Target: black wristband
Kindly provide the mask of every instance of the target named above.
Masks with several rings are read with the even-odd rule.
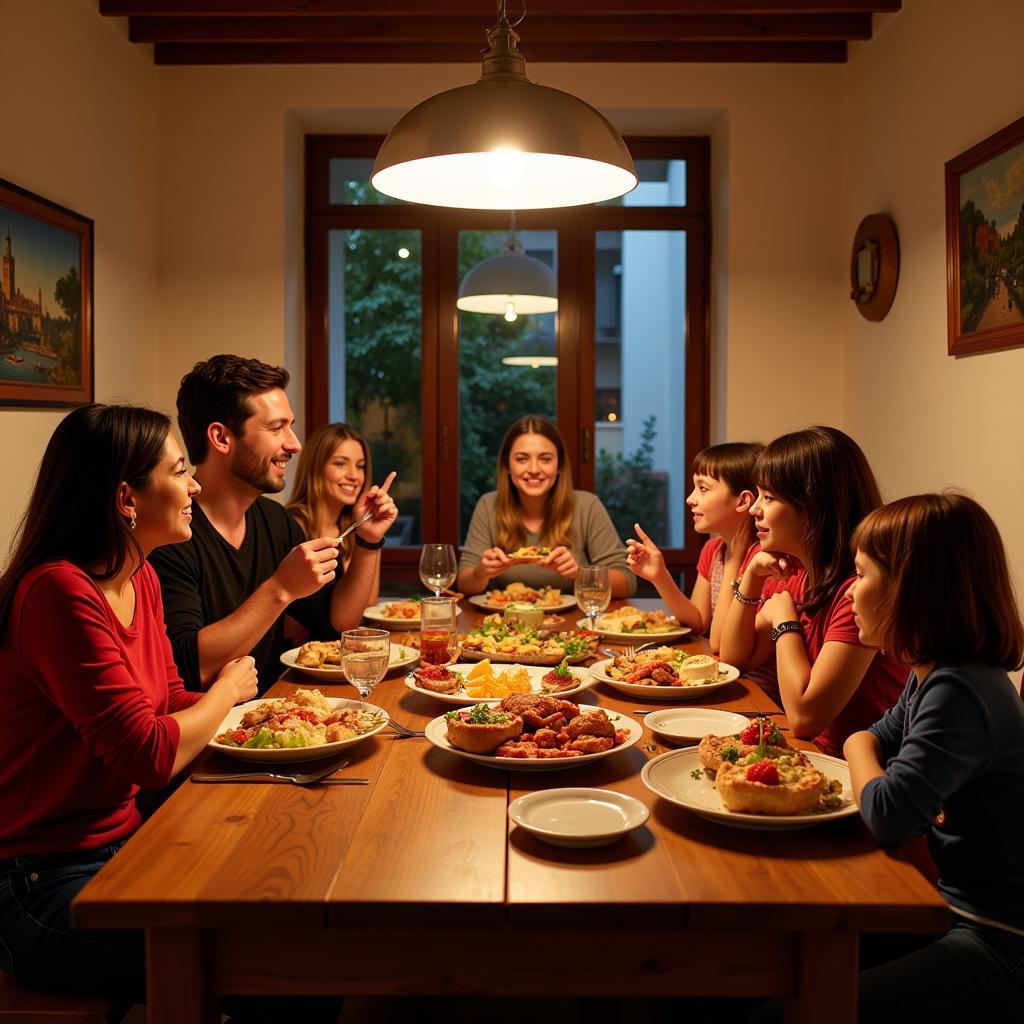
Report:
[[[765,602],[763,596],[753,597],[747,597],[741,593],[740,588],[742,577],[737,577],[732,584],[732,591],[735,598],[740,604],[750,606],[759,605]]]
[[[802,632],[801,624],[795,620],[788,620],[778,624],[771,629],[770,637],[773,642],[777,642],[782,635],[788,632]]]
[[[386,537],[382,537],[378,542],[371,542],[364,540],[357,532],[355,535],[355,541],[356,545],[368,550],[379,550],[385,546]]]

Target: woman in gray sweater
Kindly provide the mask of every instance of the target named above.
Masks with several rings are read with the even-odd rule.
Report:
[[[475,508],[460,559],[457,588],[470,596],[517,580],[535,588],[549,586],[570,590],[581,565],[608,566],[613,598],[631,596],[636,590],[636,576],[627,568],[625,547],[600,500],[590,492],[574,490],[564,443],[556,428],[543,418],[527,416],[513,424],[505,434],[497,460],[497,490],[483,495]],[[522,547],[543,547],[548,551],[541,561],[531,564],[515,564],[509,554]]]

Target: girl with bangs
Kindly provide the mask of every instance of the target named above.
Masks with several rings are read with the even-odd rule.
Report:
[[[1006,672],[1023,667],[1024,634],[998,529],[985,511],[969,497],[949,492],[908,497],[872,512],[854,533],[857,577],[850,591],[861,643],[882,646],[910,666],[910,677],[896,705],[866,731],[853,733],[844,744],[853,790],[865,822],[879,842],[890,847],[925,834],[939,873],[938,887],[953,912],[953,927],[936,941],[914,936],[915,951],[861,973],[860,1019],[873,1021],[998,1019],[1024,999],[1024,704]]]
[[[353,522],[353,509],[372,484],[372,465],[368,444],[362,436],[346,423],[332,423],[318,429],[307,440],[300,453],[295,483],[287,509],[297,521],[307,539],[338,536]],[[351,561],[357,538],[352,532],[341,543],[341,557],[346,571]],[[377,602],[380,585],[381,559],[378,552],[374,580],[366,603],[371,606]]]
[[[877,720],[898,699],[907,673],[892,658],[860,641],[847,592],[855,574],[849,541],[860,520],[881,503],[878,487],[864,454],[851,438],[835,428],[819,426],[778,437],[758,456],[754,472],[759,494],[751,510],[761,548],[732,585],[734,598],[726,615],[721,646],[722,660],[748,669],[766,664],[774,653],[778,692],[769,694],[782,705],[796,737],[812,739],[826,753],[839,757],[845,737]]]
[[[636,592],[636,577],[627,566],[625,549],[604,506],[593,493],[573,489],[571,471],[563,440],[555,427],[543,418],[528,415],[515,422],[506,432],[497,458],[496,491],[483,494],[475,508],[460,558],[457,588],[468,595],[478,594],[492,586],[504,587],[514,580],[535,588],[571,586],[581,565],[608,565],[613,597],[626,597]],[[508,554],[520,547],[537,545],[549,548],[549,554],[536,564],[513,564]]]
[[[755,499],[754,464],[764,445],[753,443],[733,442],[709,447],[697,454],[692,465],[693,489],[686,500],[697,533],[716,535],[703,546],[697,565],[697,578],[690,598],[681,591],[666,566],[662,553],[637,522],[634,526],[639,540],[627,539],[628,564],[636,574],[652,582],[671,613],[682,623],[702,635],[708,635],[711,654],[719,653],[722,627],[732,599],[730,586],[759,548],[750,511]]]

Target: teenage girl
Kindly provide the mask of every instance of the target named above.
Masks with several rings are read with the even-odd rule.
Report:
[[[878,486],[862,451],[850,437],[835,428],[818,426],[779,437],[765,448],[754,465],[758,496],[751,510],[761,548],[733,584],[733,597],[722,632],[721,658],[746,669],[764,664],[775,653],[779,698],[796,737],[811,739],[827,754],[840,755],[845,737],[877,720],[898,698],[907,674],[892,658],[859,640],[848,592],[854,573],[850,539],[861,518],[881,504]]]
[[[754,462],[764,446],[753,443],[734,442],[709,447],[697,454],[692,465],[693,490],[685,501],[691,512],[696,533],[716,535],[702,547],[697,566],[698,577],[689,598],[679,589],[667,568],[661,551],[637,523],[635,529],[639,540],[627,539],[627,562],[636,574],[652,582],[672,615],[699,634],[708,634],[711,653],[719,653],[722,626],[732,598],[731,583],[759,549],[750,510],[755,499]]]

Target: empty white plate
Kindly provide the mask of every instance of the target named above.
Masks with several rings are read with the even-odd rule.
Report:
[[[724,736],[740,732],[750,724],[751,719],[743,715],[720,710],[703,708],[670,708],[651,712],[644,717],[644,724],[657,734],[674,741],[698,740],[709,734]]]
[[[633,829],[643,825],[649,817],[648,806],[633,797],[608,790],[590,788],[560,788],[530,793],[516,799],[508,806],[508,814],[514,823],[549,844],[568,847],[596,847],[610,844]]]

